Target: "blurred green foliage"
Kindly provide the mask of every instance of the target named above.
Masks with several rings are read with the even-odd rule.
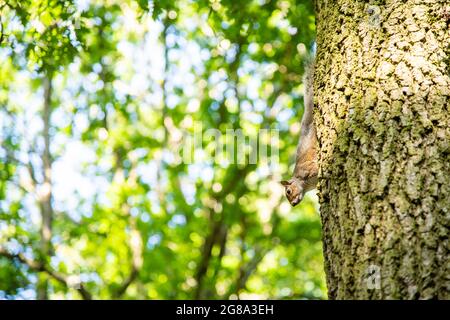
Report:
[[[318,206],[314,195],[310,195],[295,209],[290,208],[277,181],[291,173],[303,107],[301,79],[304,61],[314,42],[314,18],[311,1],[289,0],[183,0],[133,1],[111,0],[0,0],[1,33],[0,72],[0,298],[36,298],[37,275],[47,281],[48,298],[80,298],[80,284],[95,298],[151,299],[242,298],[316,299],[326,297],[324,279]],[[256,136],[261,128],[279,129],[279,162],[268,164],[223,165],[206,161],[183,163],[179,156],[179,139],[194,132],[200,122],[204,130],[215,128],[223,132],[228,128],[240,128],[248,137]],[[42,194],[47,191],[43,161],[46,133],[50,140],[52,181],[50,190],[53,213],[50,255],[40,252],[42,221]],[[50,124],[47,133],[43,121],[44,79],[52,83]],[[203,143],[208,154],[208,142]]]

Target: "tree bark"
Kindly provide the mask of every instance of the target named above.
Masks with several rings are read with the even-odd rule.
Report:
[[[450,299],[449,225],[450,217],[450,48],[449,7],[444,0],[421,1],[417,0],[394,1],[316,0],[317,50],[315,85],[315,117],[319,146],[319,189],[328,293],[330,299]]]

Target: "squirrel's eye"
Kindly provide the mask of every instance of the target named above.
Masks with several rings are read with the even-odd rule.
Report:
[[[287,195],[290,195],[292,193],[291,190],[292,189],[287,189],[287,192],[286,190]]]

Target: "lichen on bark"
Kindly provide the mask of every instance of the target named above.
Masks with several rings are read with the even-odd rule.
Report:
[[[437,0],[423,1],[408,0],[394,1],[316,0],[317,48],[315,86],[315,116],[319,145],[319,192],[323,230],[325,264],[329,297],[333,299],[409,299],[450,298],[450,272],[449,243],[450,206],[450,30],[444,15],[446,2]],[[379,274],[379,282],[368,284]]]

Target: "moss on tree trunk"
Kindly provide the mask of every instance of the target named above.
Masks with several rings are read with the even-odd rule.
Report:
[[[327,282],[330,299],[409,299],[450,298],[449,224],[450,216],[450,30],[447,12],[450,8],[445,1],[393,1],[317,0],[317,56],[315,86],[316,121],[319,144],[319,186]]]

